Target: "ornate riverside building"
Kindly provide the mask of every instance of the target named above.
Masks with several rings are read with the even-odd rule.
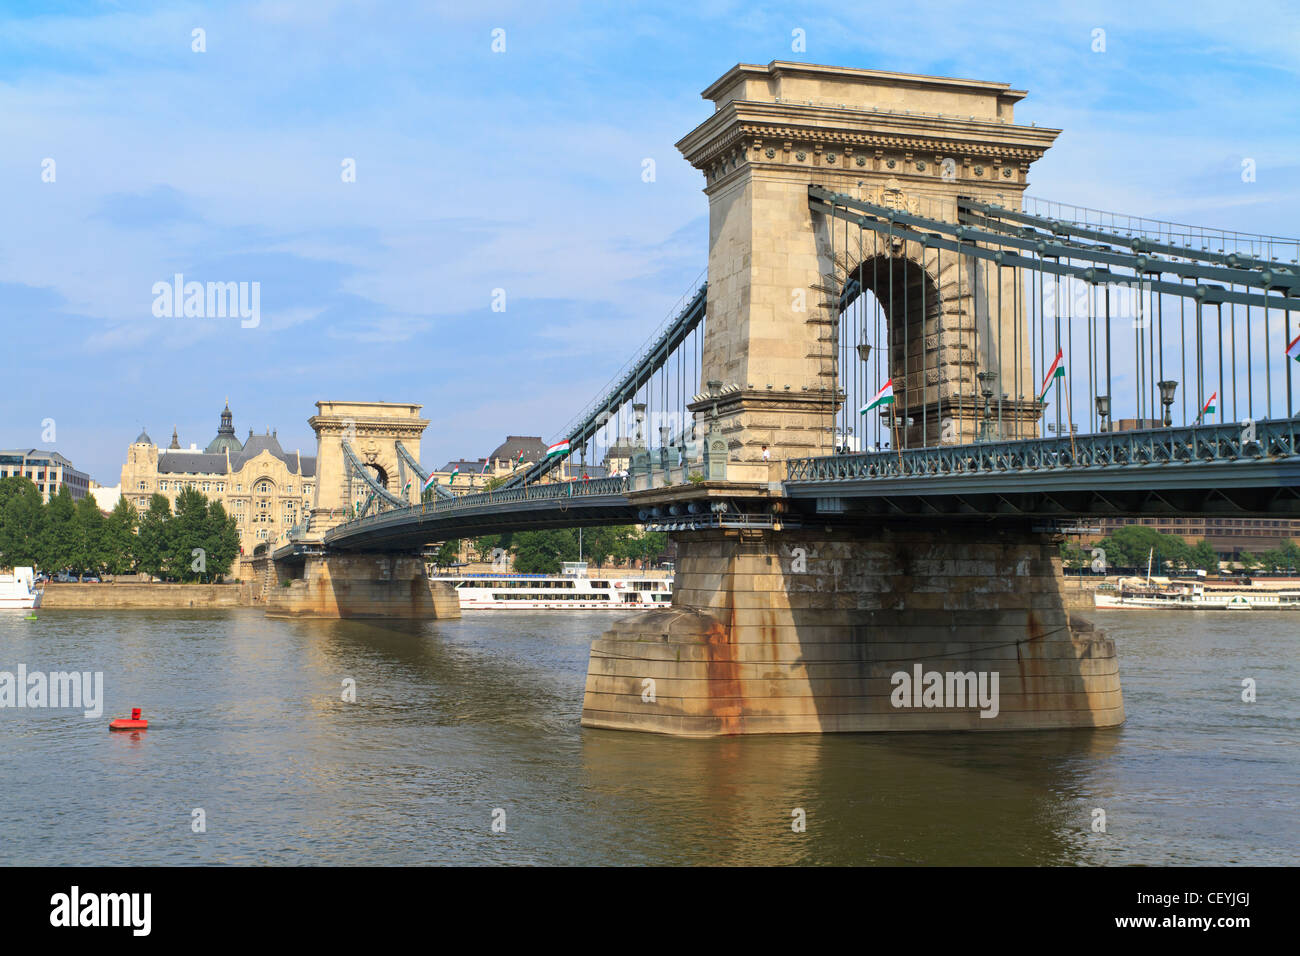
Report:
[[[147,510],[152,494],[161,494],[175,504],[180,491],[187,486],[220,503],[238,522],[242,553],[250,557],[258,544],[275,542],[293,526],[305,521],[313,502],[316,473],[316,457],[282,450],[274,431],[269,428],[264,436],[254,436],[250,428],[248,439],[241,443],[234,433],[232,414],[227,403],[216,436],[202,451],[195,445],[182,449],[175,429],[169,447],[160,450],[144,431],[129,447],[121,475],[121,493],[141,512]]]

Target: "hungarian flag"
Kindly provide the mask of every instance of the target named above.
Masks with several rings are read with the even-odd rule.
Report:
[[[1216,410],[1215,402],[1217,397],[1217,389],[1207,401],[1200,414],[1198,417],[1198,421],[1203,419],[1206,414],[1214,414]]]
[[[435,475],[431,472],[427,479],[423,483],[421,489],[421,494],[427,491],[435,482]]]
[[[553,444],[547,448],[546,457],[549,458],[567,455],[570,451],[570,444],[567,440]]]
[[[894,403],[894,397],[891,377],[878,391],[873,397],[870,402],[860,409],[860,414],[865,414],[875,408]]]
[[[481,473],[482,474],[487,474],[489,470],[490,464],[489,460],[485,460]]]
[[[459,466],[455,465],[450,475],[449,480],[449,484],[452,484],[459,473]]]
[[[403,488],[402,494],[405,498],[411,487],[411,481],[407,481],[407,482]]]
[[[1065,378],[1065,370],[1063,364],[1063,350],[1059,347],[1057,354],[1043,381],[1038,398],[1041,401],[1047,392],[1053,378]]]
[[[1294,340],[1288,346],[1286,352],[1287,357],[1293,359],[1300,363],[1300,334],[1298,334]]]
[[[521,449],[517,458],[514,464],[514,468],[516,468],[523,463],[525,451]]]

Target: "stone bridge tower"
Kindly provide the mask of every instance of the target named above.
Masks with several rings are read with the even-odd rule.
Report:
[[[423,405],[404,403],[318,401],[316,414],[308,420],[317,435],[317,481],[308,529],[309,536],[317,538],[343,520],[345,513],[361,493],[362,483],[348,477],[342,446],[346,440],[366,468],[394,494],[401,496],[399,457],[394,446],[399,441],[418,461],[422,434],[430,421],[419,416]]]
[[[907,444],[918,444],[923,415],[929,436],[941,434],[936,408],[955,420],[959,439],[971,440],[977,428],[976,370],[993,370],[1002,382],[1030,380],[1028,369],[1012,370],[1012,343],[1025,332],[1022,303],[1007,275],[1001,298],[987,290],[989,273],[968,264],[959,277],[956,258],[866,233],[870,246],[846,248],[823,215],[810,213],[807,189],[811,183],[876,203],[955,223],[959,196],[1019,208],[1030,165],[1052,144],[1059,131],[1014,124],[1013,107],[1026,94],[1002,84],[775,61],[765,66],[737,65],[702,93],[716,104],[716,112],[676,145],[688,161],[704,173],[710,205],[709,291],[701,386],[713,379],[730,386],[718,408],[731,449],[733,480],[767,480],[760,449],[768,444],[773,459],[831,453],[835,411],[843,400],[836,360],[839,293],[855,273],[880,301],[888,316],[891,368],[899,409],[916,422]],[[1038,414],[1030,395],[1012,396],[1008,438],[1025,432]],[[879,279],[892,259],[889,288]],[[929,293],[923,315],[921,286]]]

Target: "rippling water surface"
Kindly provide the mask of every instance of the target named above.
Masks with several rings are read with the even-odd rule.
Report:
[[[1095,619],[1118,640],[1128,723],[1114,730],[1003,734],[810,736],[693,740],[580,729],[579,719],[589,643],[613,617],[602,613],[472,613],[457,622],[273,622],[254,610],[195,612],[45,612],[34,622],[0,611],[0,671],[102,670],[106,712],[96,720],[68,710],[0,709],[0,864],[362,864],[475,863],[556,864],[1294,864],[1297,855],[1300,614],[1106,612]],[[141,735],[109,734],[107,722],[141,706],[152,727]],[[1257,680],[1258,702],[1241,702],[1241,679]],[[1091,832],[1092,809],[1106,811],[1107,833]],[[191,832],[192,809],[205,810],[207,833]],[[357,704],[341,700],[343,679],[355,679]],[[793,809],[806,811],[807,832],[791,832]],[[496,808],[505,810],[506,833],[491,832]]]

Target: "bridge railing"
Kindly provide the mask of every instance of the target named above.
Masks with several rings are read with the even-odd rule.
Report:
[[[1300,454],[1300,418],[1240,424],[1106,432],[1079,436],[1071,440],[1056,438],[972,443],[877,452],[791,459],[787,463],[787,482],[825,482],[1074,470],[1145,465],[1284,458]]]
[[[339,534],[341,529],[357,529],[380,523],[387,524],[417,515],[450,514],[471,509],[531,501],[554,500],[570,500],[622,494],[628,490],[628,479],[624,477],[608,477],[595,479],[565,481],[472,493],[395,508],[343,522],[330,531],[326,538]]]

